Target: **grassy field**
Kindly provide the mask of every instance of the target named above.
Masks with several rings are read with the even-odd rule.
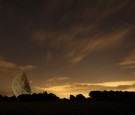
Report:
[[[105,102],[4,102],[0,103],[0,115],[12,115],[10,114],[17,115],[52,115],[56,114],[61,115],[72,115],[70,114],[79,115],[102,115],[131,115],[135,113],[135,104],[123,103]]]

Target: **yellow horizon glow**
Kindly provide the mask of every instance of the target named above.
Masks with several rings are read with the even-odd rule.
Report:
[[[62,98],[67,97],[65,98],[69,98],[70,93],[72,95],[82,94],[86,97],[88,97],[89,92],[93,90],[116,90],[114,91],[119,90],[121,89],[118,89],[118,86],[130,86],[132,87],[127,87],[127,88],[120,90],[123,91],[135,91],[135,88],[133,87],[131,86],[133,85],[135,84],[135,81],[113,81],[115,82],[111,82],[95,83],[74,83],[68,84],[58,85],[46,87],[35,87],[35,89],[39,91],[39,90],[46,91],[50,93],[53,93],[57,95]]]

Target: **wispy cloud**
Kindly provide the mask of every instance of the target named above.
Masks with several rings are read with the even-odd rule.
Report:
[[[71,51],[70,51],[68,56],[72,59],[73,62],[78,62],[80,61],[89,54],[93,52],[95,52],[107,49],[112,47],[116,47],[119,43],[119,46],[121,42],[125,40],[126,36],[130,30],[129,28],[127,29],[119,29],[114,31],[110,33],[103,34],[102,32],[102,34],[98,34],[86,40],[82,40],[82,42],[81,43],[77,43],[77,40],[71,47]]]
[[[37,68],[37,66],[33,65],[25,65],[23,66],[18,66],[17,68],[23,71],[28,71],[33,70]]]
[[[47,82],[53,82],[62,81],[70,79],[69,77],[53,77],[55,78],[48,79]]]
[[[0,68],[2,68],[13,69],[17,67],[15,63],[3,60],[0,60]]]
[[[135,68],[135,48],[127,57],[123,59],[121,63],[118,64],[120,65],[124,68],[127,69],[131,69]]]
[[[19,70],[24,71],[28,71],[32,70],[36,68],[36,66],[32,65],[17,65],[16,63],[8,61],[1,59],[0,60],[0,68],[5,71],[10,70],[8,69]]]
[[[82,35],[79,35],[83,33],[74,29],[72,33],[71,32],[70,34],[71,30],[69,32],[65,33],[60,33],[55,35],[55,33],[47,32],[41,32],[41,35],[36,33],[35,34],[33,38],[34,40],[37,39],[36,41],[46,45],[49,47],[59,49],[59,48],[61,49],[60,52],[70,60],[72,61],[70,62],[76,63],[80,61],[86,57],[88,55],[93,52],[95,52],[107,49],[113,47],[115,47],[123,41],[124,41],[130,30],[130,28],[120,28],[113,31],[107,33],[101,32],[103,33],[97,33],[94,35],[90,37],[91,36],[83,37],[79,37]],[[50,60],[52,57],[51,53],[48,53],[47,55],[47,59]],[[48,35],[49,34],[51,35]]]
[[[51,14],[48,17],[48,14],[40,13],[44,16],[45,15],[48,20],[50,20],[47,25],[40,26],[40,27],[33,30],[31,37],[31,41],[39,45],[43,45],[54,51],[51,52],[59,51],[60,57],[66,58],[69,61],[73,63],[78,63],[91,53],[94,52],[100,51],[114,47],[115,47],[123,41],[124,41],[126,37],[129,33],[132,28],[133,27],[122,22],[119,22],[117,18],[115,17],[116,13],[118,15],[121,10],[125,9],[125,7],[129,6],[133,8],[134,7],[130,4],[131,3],[126,1],[120,2],[116,2],[112,1],[101,1],[103,2],[98,1],[94,3],[94,6],[92,1],[87,2],[83,1],[74,4],[74,2],[68,1],[64,3],[60,1],[61,2],[54,2],[54,1],[49,4],[46,7]],[[82,10],[78,10],[79,6],[81,6]],[[50,59],[50,54],[46,54],[48,55],[48,59]],[[128,9],[127,12],[130,12],[130,9]],[[106,5],[109,7],[102,7]],[[74,7],[71,6],[73,5]]]

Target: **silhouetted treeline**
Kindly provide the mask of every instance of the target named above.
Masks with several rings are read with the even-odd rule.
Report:
[[[24,95],[19,95],[18,97],[14,96],[11,97],[5,96],[0,95],[0,102],[5,102],[7,101],[12,102],[16,102],[21,101],[19,102],[32,101],[40,101],[44,102],[49,101],[74,101],[72,102],[77,101],[114,101],[135,102],[135,92],[128,92],[124,91],[126,92],[118,91],[92,91],[89,93],[89,97],[86,98],[86,97],[81,94],[75,95],[77,96],[71,95],[70,95],[69,99],[65,98],[61,99],[59,97],[52,93],[49,93],[45,92],[36,94],[36,93]]]
[[[44,93],[40,93],[36,94],[36,93],[31,94],[27,94],[19,95],[18,97],[14,96],[11,97],[3,96],[0,95],[0,101],[56,101],[60,100],[60,98],[54,94],[52,93],[42,92]]]
[[[131,92],[123,91],[125,92],[119,91],[92,91],[89,93],[89,97],[90,96],[92,100],[96,100],[107,101],[124,101],[129,102],[134,101],[135,103],[135,92]]]

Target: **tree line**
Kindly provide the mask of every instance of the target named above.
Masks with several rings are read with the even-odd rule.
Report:
[[[86,98],[86,97],[81,94],[75,95],[77,96],[71,95],[70,95],[69,99],[65,98],[60,98],[54,94],[53,93],[49,93],[45,92],[41,93],[26,94],[20,95],[16,97],[17,96],[10,96],[12,97],[4,96],[0,95],[0,102],[8,102],[6,101],[13,102],[19,102],[17,101],[21,102],[30,101],[28,102],[35,101],[39,101],[43,102],[50,101],[74,101],[72,102],[77,101],[118,101],[131,102],[135,102],[135,92],[119,91],[92,91],[89,93],[89,97]]]

